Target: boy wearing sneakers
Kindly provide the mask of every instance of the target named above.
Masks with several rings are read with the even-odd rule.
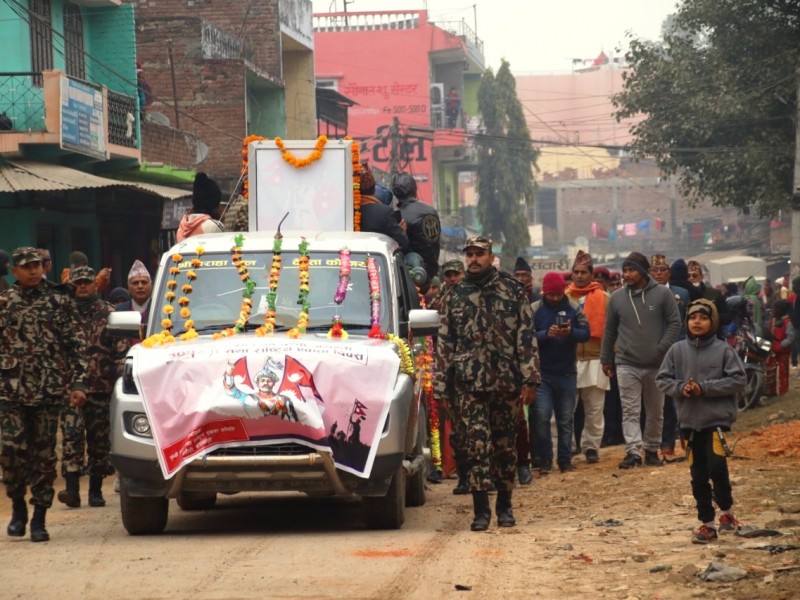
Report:
[[[690,467],[692,489],[701,525],[693,534],[692,543],[704,544],[717,539],[717,532],[735,531],[738,523],[731,511],[733,500],[726,458],[725,432],[729,431],[737,416],[737,396],[744,391],[746,379],[743,365],[732,347],[716,337],[719,319],[715,305],[710,300],[699,299],[690,303],[686,311],[687,338],[676,343],[668,350],[656,378],[656,384],[665,395],[675,397],[682,436],[688,441],[688,460]],[[712,498],[722,512],[717,530]]]

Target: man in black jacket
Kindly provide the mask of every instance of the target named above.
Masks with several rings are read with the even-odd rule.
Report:
[[[407,173],[396,173],[392,179],[392,191],[398,200],[398,205],[403,219],[407,225],[406,233],[409,239],[411,251],[419,254],[422,258],[429,279],[437,275],[439,268],[438,264],[440,249],[440,241],[441,227],[438,213],[435,208],[418,200],[417,195],[417,186],[413,176]]]
[[[361,210],[361,230],[371,232],[382,233],[394,239],[404,253],[409,251],[409,240],[406,234],[406,223],[402,220],[398,221],[391,207],[384,204],[374,196],[376,188],[376,182],[367,162],[362,160],[360,174]]]

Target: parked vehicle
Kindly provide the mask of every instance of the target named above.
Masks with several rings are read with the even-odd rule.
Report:
[[[365,410],[356,395],[351,416],[323,429],[326,436],[310,440],[297,433],[278,438],[246,436],[234,440],[215,438],[212,451],[201,448],[209,431],[205,424],[194,428],[179,443],[164,437],[165,424],[156,420],[166,402],[180,405],[172,421],[198,419],[196,412],[181,414],[182,405],[211,401],[207,412],[220,422],[236,427],[291,421],[295,432],[303,423],[304,399],[295,397],[294,408],[284,406],[281,414],[268,397],[259,395],[259,374],[273,367],[264,348],[281,348],[286,356],[307,356],[328,351],[332,358],[317,358],[318,362],[341,360],[337,352],[372,356],[372,351],[393,349],[392,342],[367,337],[377,315],[382,330],[409,342],[412,335],[430,335],[439,330],[437,311],[420,310],[418,296],[394,241],[383,235],[368,233],[323,233],[283,236],[282,269],[277,291],[275,333],[266,337],[257,335],[268,311],[274,238],[271,233],[247,232],[240,254],[252,284],[252,314],[243,314],[243,291],[248,284],[232,258],[233,234],[216,234],[193,237],[163,255],[154,283],[148,337],[162,330],[162,317],[172,305],[169,292],[176,288],[175,256],[194,257],[198,245],[204,249],[191,284],[191,317],[198,338],[164,345],[165,366],[159,383],[150,390],[144,367],[152,363],[156,351],[141,344],[132,348],[113,393],[111,405],[111,459],[120,480],[122,524],[131,535],[160,533],[167,525],[170,498],[184,510],[212,509],[219,493],[297,491],[312,495],[361,497],[366,525],[371,528],[399,528],[403,525],[405,507],[425,504],[425,483],[430,458],[419,374],[400,371],[391,375],[384,419],[376,427],[372,445],[364,438],[360,416]],[[334,411],[329,400],[341,385],[368,385],[375,366],[351,356],[347,379],[318,380],[308,407],[316,402],[322,411]],[[310,283],[307,333],[293,338],[301,309],[298,303],[298,248],[303,238],[309,241]],[[334,447],[353,440],[372,451],[371,467],[362,472],[341,463]],[[108,331],[137,336],[139,313],[119,313],[111,314]],[[340,281],[340,250],[347,246],[352,266],[346,301],[335,303],[334,294]],[[220,353],[265,364],[247,388],[247,365],[218,363]],[[374,259],[379,279],[378,305],[365,268],[367,257]],[[198,389],[198,356],[208,356],[209,385]],[[344,341],[331,341],[328,335],[335,317],[350,336]],[[310,384],[289,374],[287,363],[284,381],[296,387]],[[188,329],[175,314],[174,335]],[[175,463],[170,466],[166,449],[173,443]],[[230,327],[241,318],[242,330],[231,336]],[[232,396],[207,391],[213,387],[224,389]],[[271,399],[277,375],[267,389]],[[234,380],[245,392],[233,392]],[[218,396],[229,405],[212,404]]]
[[[771,342],[755,334],[755,327],[747,311],[747,299],[741,296],[731,296],[726,302],[732,316],[732,320],[727,329],[727,341],[737,352],[744,365],[747,381],[745,390],[738,400],[738,407],[740,411],[757,406],[758,402],[765,392],[765,379],[767,371],[767,365],[771,349]]]

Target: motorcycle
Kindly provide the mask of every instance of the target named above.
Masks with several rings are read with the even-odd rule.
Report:
[[[771,342],[753,333],[753,328],[746,313],[746,300],[740,296],[735,296],[727,299],[727,304],[733,315],[733,321],[730,325],[727,341],[737,352],[744,365],[746,377],[746,385],[745,390],[737,400],[738,410],[743,411],[758,405],[759,401],[765,390],[767,371],[767,366],[771,350]]]

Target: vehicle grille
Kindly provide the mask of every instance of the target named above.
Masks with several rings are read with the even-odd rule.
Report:
[[[279,444],[264,446],[240,447],[235,447],[218,449],[211,453],[212,456],[286,456],[305,455],[313,452],[313,449],[296,443]]]

